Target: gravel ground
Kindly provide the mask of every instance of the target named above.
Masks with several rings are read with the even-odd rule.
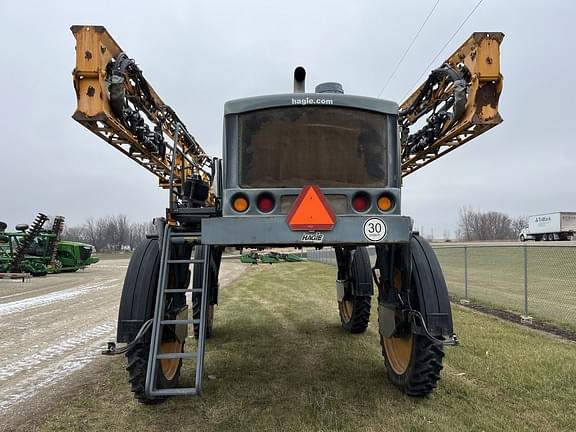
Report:
[[[117,312],[123,280],[128,264],[128,259],[104,260],[82,271],[36,278],[24,283],[20,282],[0,280],[0,430],[9,430],[28,421],[31,415],[38,414],[50,407],[50,398],[55,398],[63,391],[73,391],[78,382],[85,382],[104,365],[99,354],[106,342],[115,338]],[[221,271],[221,286],[225,286],[247,267],[234,260],[224,260]]]

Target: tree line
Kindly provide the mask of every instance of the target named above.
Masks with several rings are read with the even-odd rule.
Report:
[[[155,233],[155,229],[152,223],[132,222],[124,215],[116,215],[98,218],[88,218],[84,224],[76,226],[66,226],[61,237],[64,240],[74,241],[86,243],[93,245],[97,251],[112,251],[133,250],[139,243],[145,239],[147,233]]]
[[[458,228],[456,232],[458,239],[466,241],[489,240],[507,240],[518,239],[521,230],[528,226],[528,218],[525,216],[520,216],[513,218],[504,213],[493,211],[484,212],[476,211],[468,207],[460,208]]]

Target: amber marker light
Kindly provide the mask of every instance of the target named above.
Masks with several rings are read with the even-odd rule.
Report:
[[[248,209],[249,205],[248,199],[243,195],[237,195],[233,198],[232,203],[232,207],[236,212],[240,212],[240,213],[244,212]]]
[[[393,201],[389,196],[383,195],[378,198],[377,204],[378,208],[382,211],[389,211],[393,206]]]

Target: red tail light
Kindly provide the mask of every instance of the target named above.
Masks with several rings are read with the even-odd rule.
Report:
[[[264,213],[268,213],[272,211],[275,205],[275,201],[272,195],[271,195],[267,193],[262,193],[264,194],[260,194],[257,200],[257,206],[259,210],[260,211]]]
[[[352,208],[358,212],[363,212],[369,209],[370,205],[370,200],[369,196],[365,193],[358,193],[353,197],[352,202]]]

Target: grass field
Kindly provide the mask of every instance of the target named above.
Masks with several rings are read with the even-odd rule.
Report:
[[[538,246],[527,247],[528,279],[528,314],[537,318],[564,325],[576,330],[576,247]],[[524,313],[524,247],[497,246],[491,247],[468,247],[468,298],[487,304],[521,313]],[[436,247],[435,251],[442,266],[450,291],[460,297],[464,297],[464,247]]]
[[[124,358],[105,359],[110,365],[96,382],[82,386],[76,395],[62,401],[49,417],[39,425],[42,431],[267,431],[576,431],[576,345],[458,307],[454,308],[455,328],[462,342],[460,347],[448,349],[439,389],[426,399],[412,399],[400,393],[386,378],[378,340],[376,320],[372,320],[368,331],[362,335],[348,335],[339,326],[334,288],[335,271],[333,267],[311,262],[253,266],[231,286],[223,290],[216,318],[215,336],[207,345],[206,373],[213,378],[206,381],[205,394],[200,398],[173,398],[158,406],[143,406],[133,401],[127,385]],[[188,368],[182,374],[187,383],[193,372]]]

